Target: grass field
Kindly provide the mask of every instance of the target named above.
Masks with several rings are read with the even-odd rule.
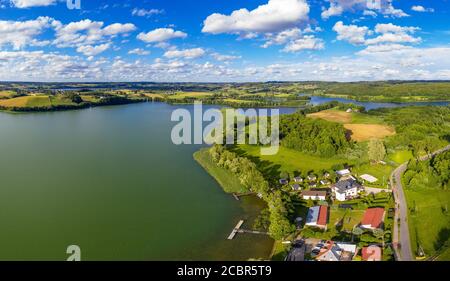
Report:
[[[373,176],[377,178],[379,180],[374,184],[366,184],[369,186],[382,187],[386,187],[387,184],[389,180],[390,175],[394,169],[394,167],[387,165],[375,164],[377,165],[367,164],[363,164],[363,165],[356,167],[353,168],[353,172],[357,174],[359,176],[364,174],[368,174]]]
[[[351,136],[352,140],[359,142],[367,141],[371,139],[382,139],[388,136],[391,136],[395,134],[395,130],[391,127],[383,124],[380,118],[372,116],[362,113],[348,113],[340,110],[334,109],[330,109],[307,115],[309,117],[314,118],[318,118],[333,122],[335,122],[343,124],[345,128],[351,132]]]
[[[334,165],[347,163],[348,164],[352,164],[348,159],[336,158],[323,158],[316,156],[307,155],[307,154],[280,146],[279,151],[276,155],[260,155],[260,149],[258,146],[244,145],[239,145],[235,152],[248,156],[258,164],[258,168],[266,174],[270,175],[272,177],[278,177],[281,171],[292,173],[300,171],[304,174],[310,171],[318,172],[322,170],[330,170]]]
[[[338,229],[336,230],[351,232],[354,226],[360,223],[364,214],[365,210],[350,210],[336,209],[332,209],[330,212],[329,222],[328,225],[328,229]]]
[[[213,93],[207,92],[179,92],[174,95],[171,95],[167,97],[170,99],[176,99],[193,98],[201,98],[208,97],[213,95]]]
[[[0,106],[9,107],[42,107],[51,106],[52,104],[50,98],[47,96],[23,96],[25,97],[20,97],[4,100],[0,100]]]
[[[221,185],[225,192],[230,193],[239,193],[247,191],[240,183],[238,178],[228,170],[218,167],[214,164],[209,154],[208,148],[204,148],[194,153],[194,158],[211,176],[215,178],[217,182]]]
[[[434,255],[436,251],[440,249],[441,245],[450,238],[450,214],[444,211],[450,202],[450,191],[436,188],[422,187],[417,187],[413,190],[407,187],[405,190],[409,211],[415,206],[416,211],[409,214],[409,223],[411,243],[412,249],[416,254],[418,242],[421,245],[427,256]],[[448,250],[444,252],[444,257],[449,255]]]
[[[388,159],[389,159],[399,164],[402,164],[408,161],[413,158],[412,152],[408,150],[399,150],[401,151],[396,151],[396,152],[390,155],[389,155]]]
[[[13,91],[0,91],[0,98],[6,98],[10,97],[15,94],[17,94]]]
[[[395,135],[395,130],[387,125],[373,124],[344,124],[344,126],[347,130],[351,131],[351,136],[352,140],[359,142],[367,141],[371,139],[382,139],[389,136]]]
[[[326,110],[311,114],[306,115],[312,118],[317,118],[326,120],[332,122],[336,122],[344,124],[348,123],[352,123],[352,113],[349,113],[342,111],[332,109],[330,110]]]

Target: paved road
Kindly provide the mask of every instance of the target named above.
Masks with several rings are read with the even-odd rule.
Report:
[[[393,191],[396,204],[396,209],[394,223],[394,228],[393,241],[396,259],[402,261],[410,261],[415,260],[415,255],[412,253],[407,216],[408,216],[408,210],[406,200],[403,189],[401,180],[403,174],[407,168],[407,163],[404,163],[395,170],[394,171],[391,176],[391,184]],[[435,152],[431,154],[420,158],[419,160],[423,161],[427,160],[436,155],[444,152],[450,150],[450,145],[446,147]],[[400,223],[400,227],[398,226]]]

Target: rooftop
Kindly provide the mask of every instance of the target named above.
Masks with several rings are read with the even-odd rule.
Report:
[[[380,228],[383,221],[383,217],[385,212],[384,208],[371,208],[366,210],[364,216],[362,220],[361,225],[365,226],[369,226],[373,228]]]
[[[360,188],[361,186],[355,180],[351,179],[345,179],[347,180],[342,180],[338,182],[334,185],[336,190],[341,193],[343,193],[350,189],[355,188]]]

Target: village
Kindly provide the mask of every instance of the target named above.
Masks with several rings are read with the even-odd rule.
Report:
[[[390,189],[376,188],[369,186],[379,180],[373,176],[368,174],[358,175],[352,174],[351,169],[347,168],[330,173],[325,171],[321,176],[310,174],[304,178],[297,176],[290,178],[282,178],[278,181],[281,188],[298,195],[298,199],[295,203],[297,216],[295,220],[297,228],[296,236],[290,241],[281,242],[290,245],[290,250],[285,259],[287,261],[376,261],[391,260],[393,255],[392,240],[392,233],[395,205]]]

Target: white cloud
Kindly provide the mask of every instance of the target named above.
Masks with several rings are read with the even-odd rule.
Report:
[[[15,7],[20,8],[41,7],[39,6],[49,6],[54,4],[58,1],[56,0],[11,0],[11,2]]]
[[[365,26],[349,25],[344,25],[342,21],[338,21],[332,29],[338,33],[337,39],[347,41],[352,44],[357,45],[370,45],[386,43],[417,43],[421,42],[421,38],[412,36],[412,34],[421,28],[416,27],[408,27],[398,26],[391,23],[385,24],[376,24],[374,31],[375,33],[380,34],[377,37],[366,39],[366,35],[371,35],[374,33]]]
[[[35,20],[21,21],[0,21],[0,48],[5,45],[10,45],[16,50],[20,49],[28,45],[34,45],[38,46],[43,44],[43,43],[34,38],[43,33],[46,29],[58,23],[54,19],[47,17],[40,17]],[[47,44],[49,42],[43,42]]]
[[[420,29],[417,27],[404,27],[395,25],[391,23],[386,24],[377,24],[375,28],[375,32],[381,34],[377,37],[371,39],[367,39],[365,43],[368,45],[374,44],[387,43],[417,43],[421,42],[421,37],[414,37],[409,33],[413,33]]]
[[[106,43],[107,44],[102,44],[97,46],[93,46],[89,45],[85,46],[79,46],[76,50],[76,51],[85,55],[86,56],[95,56],[105,51],[110,48],[110,44]]]
[[[170,28],[159,28],[146,33],[141,33],[136,37],[140,40],[149,43],[154,43],[161,42],[176,38],[186,38],[187,34],[183,32],[179,31],[175,31],[174,29]]]
[[[283,50],[285,52],[296,52],[306,50],[319,50],[324,49],[324,43],[322,39],[317,38],[313,35],[306,35],[301,38],[293,41],[292,41],[285,46]]]
[[[201,32],[214,34],[227,33],[240,33],[263,32],[278,32],[288,28],[292,28],[308,19],[309,7],[305,0],[270,0],[267,4],[259,6],[255,9],[250,11],[244,8],[233,11],[230,15],[226,15],[215,13],[207,17],[204,21],[204,26]]]
[[[377,12],[387,17],[404,17],[409,16],[403,10],[395,8],[393,5],[393,0],[327,0],[330,4],[329,8],[324,8],[321,15],[323,19],[327,19],[333,16],[339,16],[346,12],[358,12],[363,11],[364,15],[376,16]]]
[[[105,27],[103,22],[96,21],[92,21],[89,19],[73,22],[66,25],[60,24],[56,26],[56,38],[52,43],[58,47],[76,47],[96,44],[99,43],[103,43],[120,34],[126,34],[136,29],[135,25],[130,23],[125,24],[117,23],[112,24]]]
[[[135,30],[136,29],[135,25],[130,23],[124,24],[119,23],[115,23],[108,26],[103,29],[103,34],[106,35],[114,35],[131,32]]]
[[[147,55],[151,54],[149,53],[151,52],[140,48],[136,48],[136,49],[131,50],[127,53],[129,54],[142,55],[142,56]]]
[[[338,33],[337,39],[340,40],[344,40],[349,42],[349,43],[357,45],[366,43],[365,42],[365,37],[366,35],[369,31],[368,27],[364,26],[348,25],[344,25],[342,21],[339,21],[334,25],[333,30]]]
[[[426,8],[420,5],[415,5],[411,7],[411,10],[417,12],[434,12],[434,9],[432,8]]]
[[[132,15],[134,16],[145,17],[149,17],[153,15],[161,14],[165,11],[157,9],[142,9],[134,8],[132,11]]]
[[[225,62],[226,62],[239,59],[241,58],[241,56],[227,55],[225,55],[217,53],[215,53],[211,54],[211,56],[218,61]]]
[[[201,48],[191,48],[193,49],[177,50],[172,50],[166,51],[163,56],[171,59],[176,58],[181,58],[192,59],[202,57],[205,53],[205,51]]]

